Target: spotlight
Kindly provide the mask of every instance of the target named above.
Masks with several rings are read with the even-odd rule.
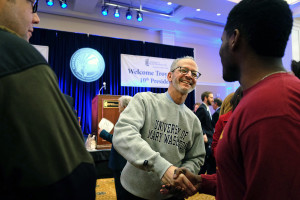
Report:
[[[59,1],[61,8],[65,9],[66,7],[67,9],[67,5],[66,0],[59,0]]]
[[[137,11],[137,21],[141,22],[143,19],[143,14],[139,11]]]
[[[114,15],[117,19],[118,18],[120,17],[119,8],[117,6],[115,9]]]
[[[49,6],[53,6],[54,5],[54,1],[52,0],[46,0],[47,5]]]
[[[102,15],[107,16],[108,14],[108,7],[106,6],[102,6]]]
[[[126,16],[127,20],[131,20],[132,18],[132,13],[129,7],[126,13]]]

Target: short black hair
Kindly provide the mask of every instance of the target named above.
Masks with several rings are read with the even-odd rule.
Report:
[[[220,107],[222,104],[222,100],[219,98],[215,98],[214,100],[214,104],[215,103]]]
[[[293,24],[293,18],[292,13],[286,1],[282,0],[243,0],[233,8],[228,15],[227,22],[225,26],[225,30],[228,36],[232,35],[235,29],[238,29],[241,35],[242,36],[257,55],[271,57],[283,57],[287,43]]]

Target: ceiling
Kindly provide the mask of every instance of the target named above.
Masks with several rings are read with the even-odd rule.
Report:
[[[46,5],[46,0],[39,0],[39,12],[72,17],[122,25],[157,31],[171,31],[177,33],[177,34],[189,32],[192,37],[201,34],[205,40],[205,37],[214,37],[216,30],[221,32],[226,22],[226,19],[229,12],[236,3],[226,0],[103,0],[67,0],[68,7],[65,9],[60,8],[58,0],[54,0],[54,6],[50,7]],[[300,17],[300,2],[290,7],[293,11],[294,17]],[[136,10],[138,10],[141,9],[143,14],[143,21],[139,23],[136,19]],[[103,16],[101,13],[103,3],[108,4],[109,11],[107,16]],[[127,20],[125,16],[129,6],[133,13],[133,17],[131,20]],[[116,5],[118,5],[120,10],[120,17],[116,19],[113,15]],[[171,5],[166,4],[171,1]],[[200,11],[195,10],[200,8]]]

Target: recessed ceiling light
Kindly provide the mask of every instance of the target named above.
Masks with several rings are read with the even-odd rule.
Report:
[[[200,11],[200,9],[196,9],[196,11]]]
[[[220,16],[222,14],[218,13],[217,12],[217,16]]]
[[[172,5],[172,2],[169,2],[166,4],[171,5]]]

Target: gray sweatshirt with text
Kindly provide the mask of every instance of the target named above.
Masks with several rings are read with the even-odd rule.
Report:
[[[203,165],[205,154],[203,135],[200,122],[196,115],[188,108],[184,104],[178,105],[171,98],[168,92],[159,94],[148,92],[136,94],[127,107],[120,116],[114,131],[113,144],[116,150],[128,161],[121,175],[121,182],[123,187],[129,192],[136,196],[147,199],[163,199],[168,197],[160,194],[159,190],[162,184],[161,179],[168,168],[172,165],[179,167],[185,167],[194,173],[198,173],[201,165]]]

